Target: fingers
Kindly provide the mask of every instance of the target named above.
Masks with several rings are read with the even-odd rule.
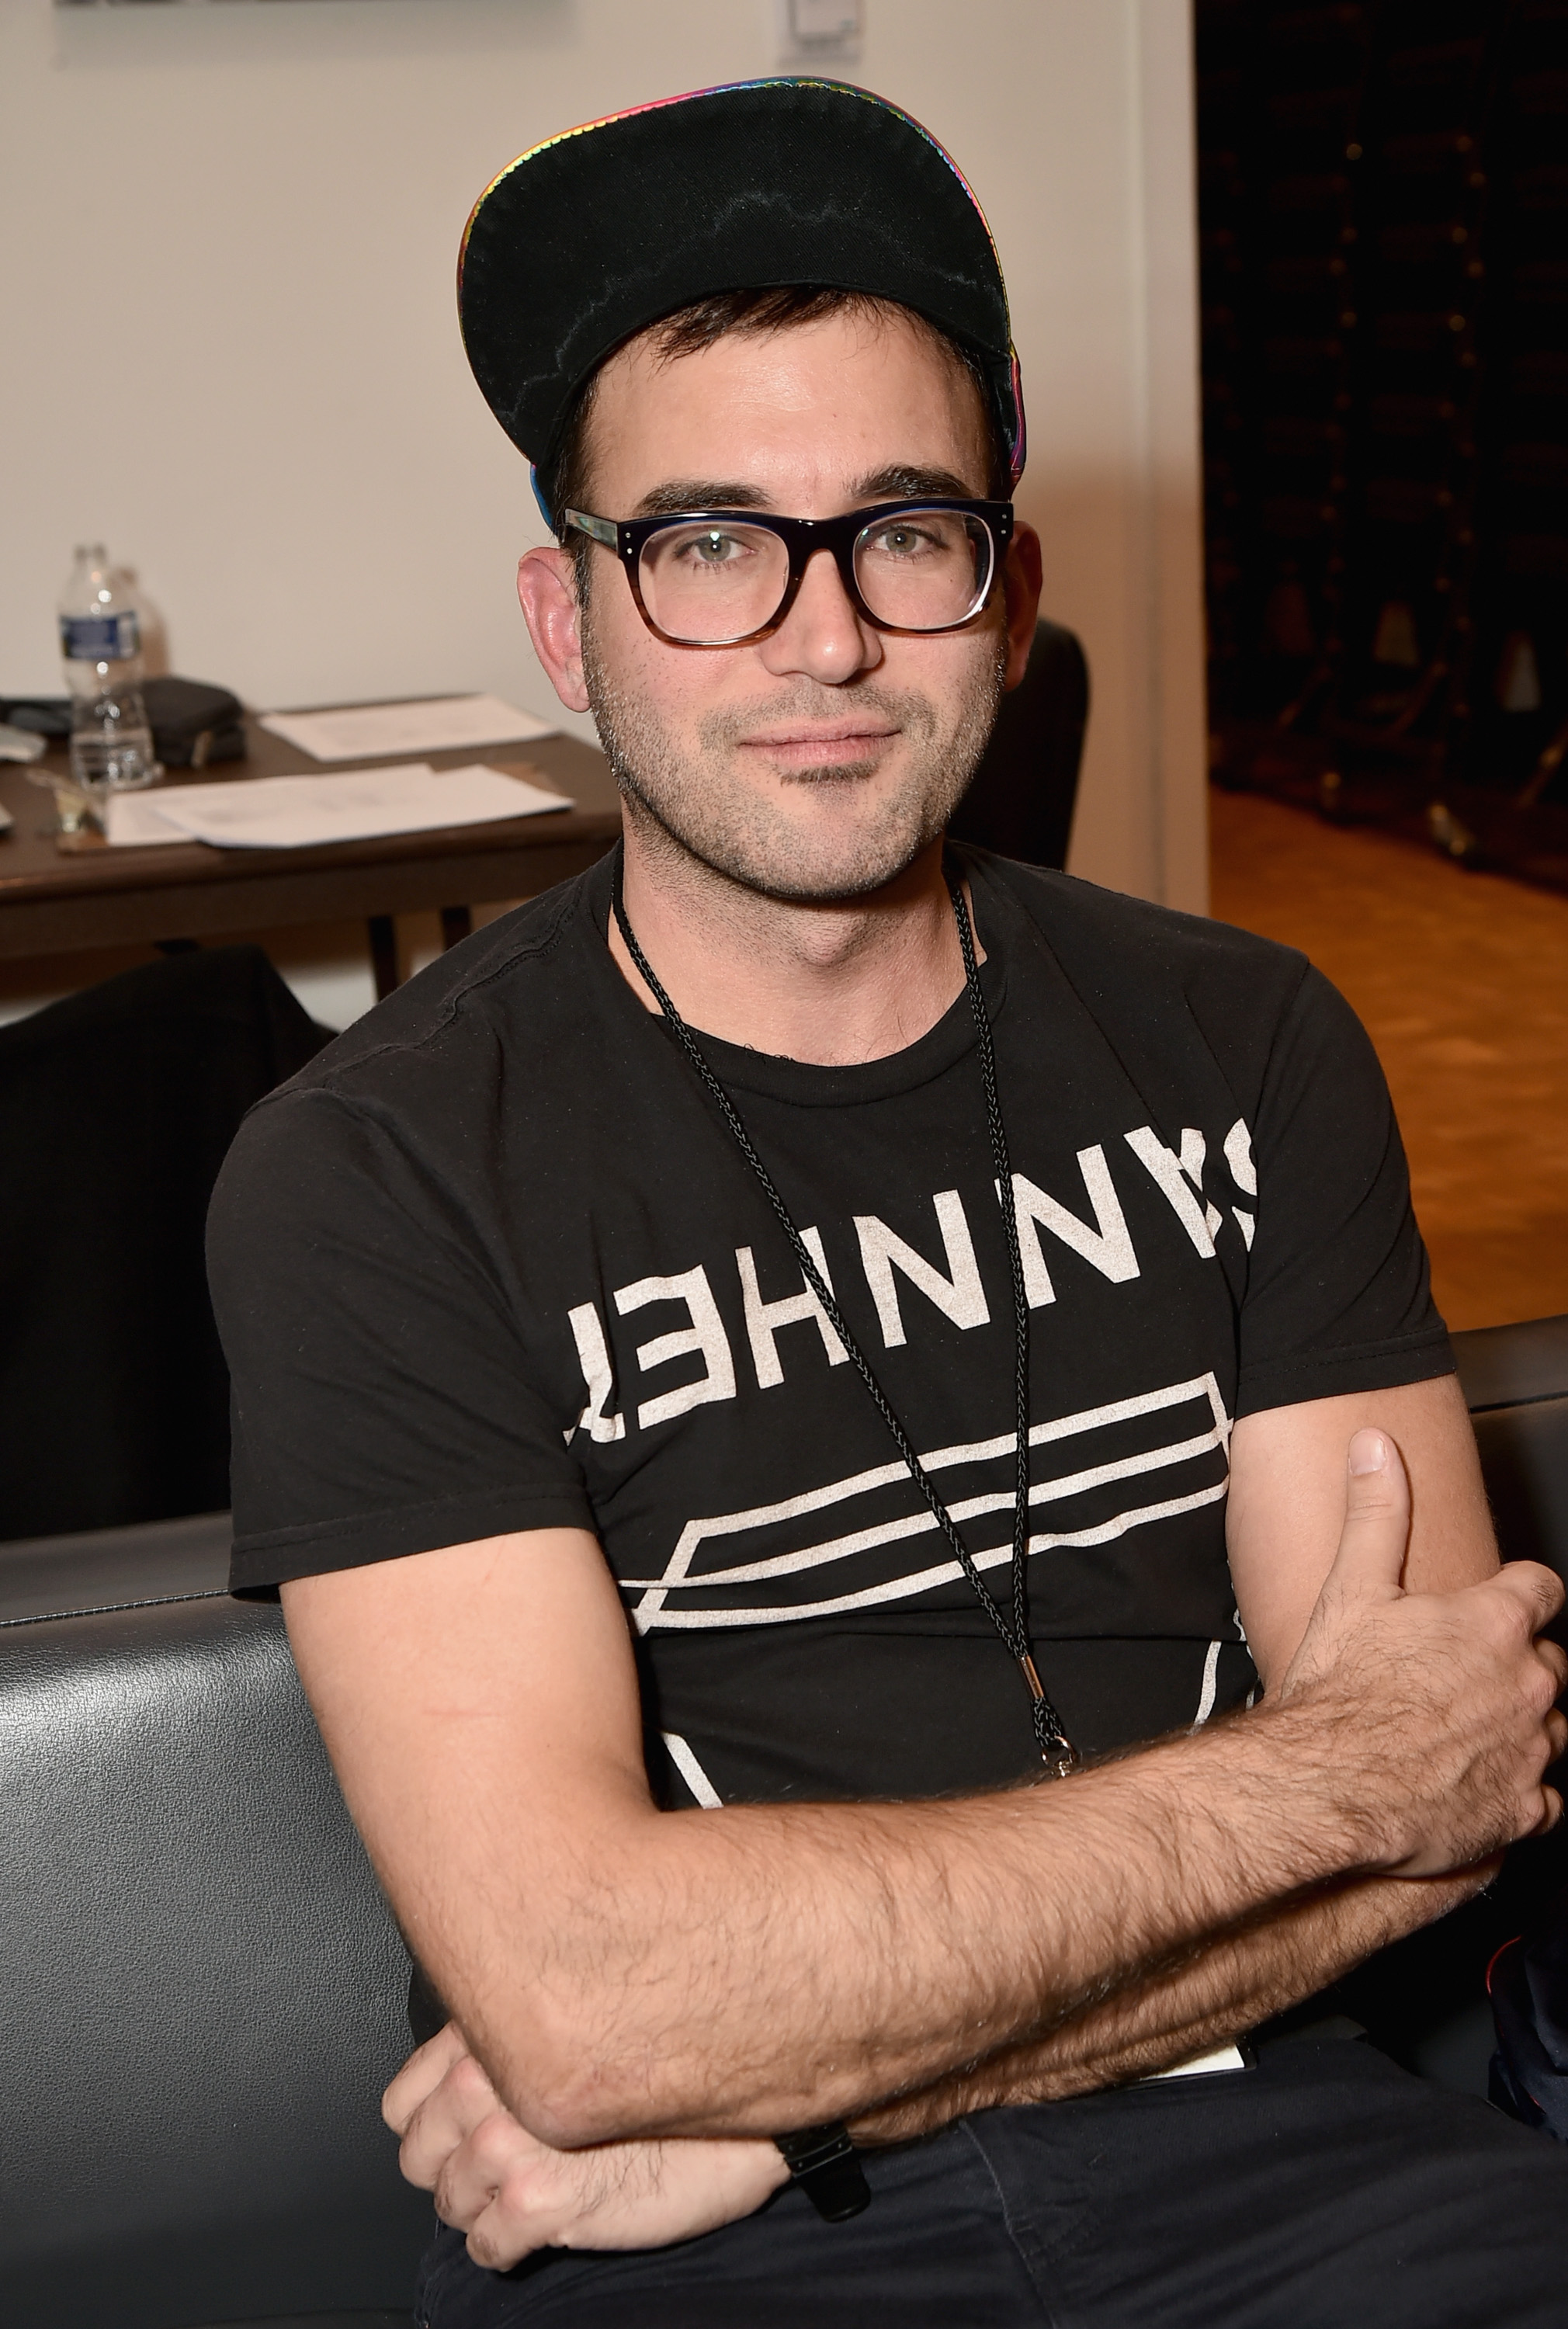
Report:
[[[756,2138],[640,2140],[559,2154],[539,2143],[502,2113],[477,2130],[436,2195],[442,2217],[465,2227],[473,2261],[493,2269],[506,2269],[536,2249],[548,2246],[601,2250],[658,2248],[699,2236],[751,2213],[788,2179],[788,2168],[775,2145]]]
[[[1404,1462],[1390,1436],[1376,1429],[1362,1429],[1354,1434],[1348,1445],[1346,1518],[1331,1576],[1339,1589],[1385,1599],[1399,1590],[1410,1526],[1410,1495]]]
[[[1522,1836],[1539,1836],[1549,1833],[1559,1825],[1563,1818],[1563,1797],[1559,1790],[1552,1787],[1543,1787],[1540,1791],[1541,1806],[1539,1814],[1534,1825],[1523,1830]]]
[[[1410,1518],[1410,1489],[1400,1453],[1387,1432],[1373,1426],[1355,1433],[1347,1451],[1346,1518],[1336,1559],[1277,1697],[1280,1704],[1317,1694],[1353,1721],[1337,1731],[1337,1751],[1365,1744],[1368,1781],[1344,1796],[1347,1816],[1368,1820],[1377,1862],[1403,1874],[1426,1876],[1462,1866],[1523,1835],[1543,1832],[1562,1819],[1563,1802],[1543,1776],[1568,1749],[1568,1723],[1554,1705],[1568,1681],[1568,1656],[1539,1635],[1564,1604],[1564,1587],[1549,1569],[1524,1561],[1458,1591],[1405,1594],[1401,1588]]]
[[[678,2216],[671,2230],[646,2211],[646,2202],[656,2189],[665,2145],[656,2141],[592,2146],[573,2154],[555,2151],[531,2136],[504,2109],[496,2109],[446,2160],[435,2187],[436,2211],[443,2221],[466,2231],[469,2255],[488,2270],[507,2269],[543,2246],[613,2247],[662,2244],[663,2239],[709,2229],[709,2222]],[[702,2153],[720,2154],[724,2145],[702,2145]]]
[[[1550,1569],[1529,1560],[1507,1561],[1496,1578],[1488,1581],[1488,1589],[1503,1589],[1518,1602],[1528,1621],[1530,1633],[1537,1634],[1560,1612],[1564,1601],[1564,1587],[1562,1579]],[[1549,1651],[1561,1664],[1559,1688],[1568,1676],[1568,1664],[1555,1644],[1541,1645],[1543,1655]]]
[[[504,2269],[557,2236],[569,2210],[570,2182],[577,2163],[553,2153],[527,2133],[504,2109],[498,2108],[479,2124],[446,2160],[434,2186],[436,2211],[444,2222],[468,2232],[471,2256],[489,2269]]]
[[[468,2137],[502,2107],[482,2067],[465,2051],[413,2114],[407,2126],[399,2153],[399,2167],[406,2180],[423,2189],[435,2190],[446,2162]]]
[[[1542,1835],[1554,1830],[1563,1819],[1563,1803],[1562,1795],[1556,1787],[1543,1782],[1537,1789],[1538,1809],[1534,1823],[1521,1827],[1522,1835]],[[1545,1717],[1544,1729],[1546,1744],[1546,1768],[1555,1765],[1568,1749],[1568,1718],[1561,1710],[1554,1708]],[[1560,1688],[1560,1680],[1554,1665],[1552,1671],[1552,1686]],[[1555,1646],[1545,1644],[1542,1648]]]
[[[381,2105],[383,2120],[394,2133],[404,2135],[413,2115],[455,2064],[467,2052],[466,2043],[455,2022],[451,2022],[413,2053],[384,2091]]]

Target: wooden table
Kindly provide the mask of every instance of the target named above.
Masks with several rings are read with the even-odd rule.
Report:
[[[595,863],[620,834],[620,815],[614,781],[601,752],[571,740],[552,737],[530,744],[400,756],[446,768],[476,762],[532,777],[574,798],[573,809],[479,825],[288,850],[218,849],[198,843],[142,847],[61,849],[56,831],[53,797],[31,779],[41,770],[66,771],[65,752],[54,750],[32,770],[0,762],[0,797],[15,822],[0,838],[0,960],[141,942],[168,946],[271,928],[365,917],[380,995],[397,983],[393,914],[436,908],[448,945],[466,931],[473,905],[537,894]],[[248,716],[249,758],[207,770],[171,772],[169,785],[234,777],[333,772],[268,733]]]

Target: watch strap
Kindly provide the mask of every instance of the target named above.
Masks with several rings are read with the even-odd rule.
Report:
[[[845,2221],[865,2210],[871,2195],[859,2155],[844,2125],[840,2121],[775,2136],[775,2145],[790,2167],[792,2180],[802,2187],[819,2214],[828,2222]]]

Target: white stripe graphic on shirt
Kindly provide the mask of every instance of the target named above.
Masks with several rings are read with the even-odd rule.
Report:
[[[685,1738],[679,1734],[664,1731],[662,1736],[671,1760],[687,1785],[694,1799],[700,1808],[722,1808],[723,1801]]]
[[[1206,1658],[1198,1704],[1192,1727],[1196,1729],[1206,1724],[1213,1711],[1217,1692],[1217,1669],[1222,1643],[1217,1638],[1209,1643]]]
[[[645,1617],[640,1607],[631,1614],[639,1631],[709,1629],[798,1622],[908,1598],[957,1579],[962,1572],[955,1560],[862,1590],[806,1603],[728,1609],[679,1610],[662,1608]],[[1103,1524],[1080,1530],[1032,1535],[1028,1541],[1029,1554],[1062,1548],[1090,1548],[1112,1542],[1138,1527],[1190,1512],[1224,1499],[1227,1484],[1222,1481],[1192,1495],[1132,1509]],[[975,1567],[983,1571],[1009,1561],[1012,1549],[1009,1542],[972,1553]],[[722,1585],[726,1574],[720,1570],[690,1581],[695,1587]]]
[[[683,1585],[698,1590],[719,1581],[726,1585],[756,1582],[797,1573],[936,1529],[935,1518],[923,1506],[918,1512],[807,1547],[749,1563],[728,1565],[721,1570],[681,1579],[624,1579],[622,1589],[654,1595]],[[1218,1431],[1213,1430],[1130,1457],[1033,1484],[1028,1495],[1031,1505],[1064,1500],[1089,1489],[1196,1458],[1220,1445]],[[949,1510],[956,1523],[996,1511],[1013,1511],[1013,1490],[950,1503]],[[892,1477],[906,1476],[899,1466]]]
[[[639,1630],[709,1628],[796,1621],[914,1597],[960,1577],[959,1564],[951,1560],[839,1596],[742,1608],[671,1608],[668,1596],[780,1579],[934,1532],[936,1523],[924,1507],[784,1552],[692,1571],[695,1560],[713,1541],[806,1517],[909,1477],[895,1461],[775,1503],[687,1523],[662,1576],[622,1579],[623,1593],[642,1595],[631,1611]],[[1231,1423],[1212,1372],[1183,1382],[1037,1425],[1028,1435],[1031,1447],[1040,1447],[1203,1399],[1213,1418],[1209,1430],[1032,1484],[1030,1505],[1043,1505],[1154,1471],[1195,1463],[1214,1452],[1227,1456]],[[1219,1502],[1227,1491],[1224,1478],[1188,1493],[1132,1507],[1078,1529],[1030,1534],[1029,1552],[1110,1543],[1133,1529]],[[1007,1456],[1017,1445],[1013,1434],[921,1454],[922,1464],[931,1474]],[[955,1501],[949,1506],[956,1522],[1011,1509],[1011,1489]],[[1010,1542],[974,1551],[975,1565],[984,1570],[1010,1559]]]

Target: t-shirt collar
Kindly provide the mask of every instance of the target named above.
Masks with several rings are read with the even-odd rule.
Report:
[[[880,1059],[840,1067],[807,1063],[734,1044],[694,1026],[692,1030],[715,1072],[728,1088],[802,1106],[834,1107],[878,1100],[909,1092],[944,1074],[975,1046],[976,1030],[967,993],[961,993],[939,1020],[915,1042]],[[971,885],[976,925],[987,957],[980,966],[981,985],[993,1027],[1005,1009],[1007,984],[1004,960],[1018,910],[1001,886],[988,880],[984,860],[963,849],[957,853]],[[591,921],[596,953],[616,995],[610,1008],[636,1014],[653,1038],[675,1046],[679,1041],[665,1021],[646,1010],[607,951],[614,859],[613,853],[592,870],[581,891],[583,910]]]

